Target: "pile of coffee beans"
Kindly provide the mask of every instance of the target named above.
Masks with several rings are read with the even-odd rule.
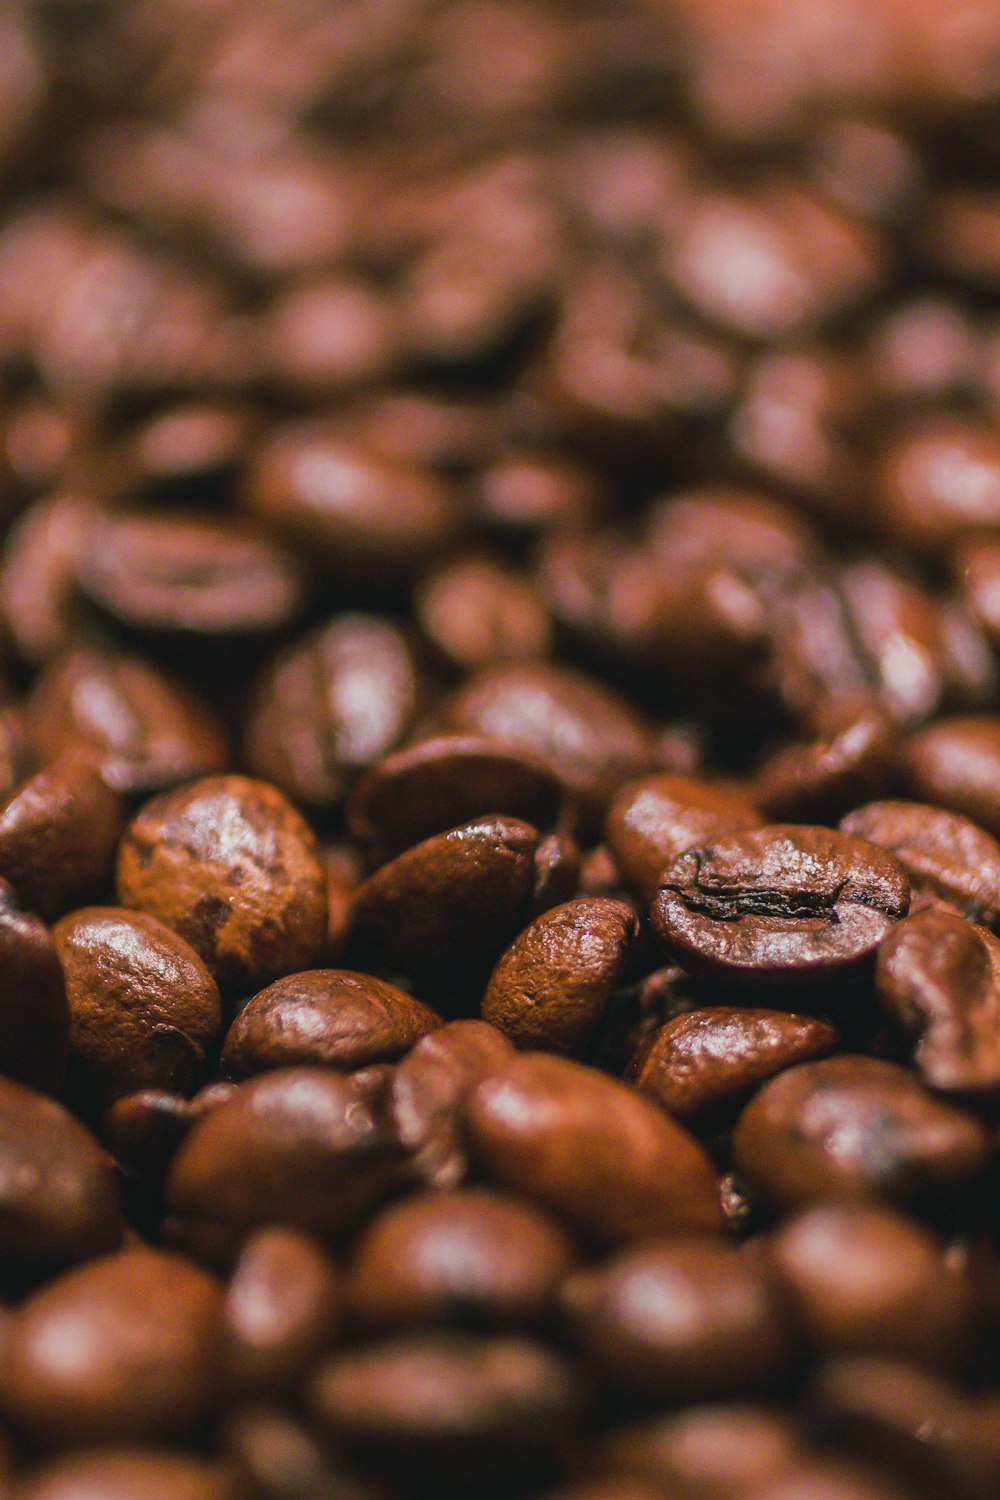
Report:
[[[0,29],[0,1500],[1000,1500],[1000,0],[4,0]]]

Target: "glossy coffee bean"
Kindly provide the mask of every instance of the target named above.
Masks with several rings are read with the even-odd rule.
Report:
[[[65,977],[70,1019],[70,1088],[87,1109],[103,1110],[117,1098],[144,1088],[157,1088],[183,1094],[193,1093],[201,1080],[207,1054],[221,1033],[222,1019],[218,988],[207,968],[189,944],[155,918],[116,907],[86,907],[63,918],[52,931]]]
[[[148,802],[127,827],[119,849],[117,881],[120,902],[172,926],[196,950],[225,991],[253,989],[308,965],[319,951],[326,930],[325,888],[315,838],[302,818],[280,792],[264,783],[237,776],[205,778]]]
[[[54,1459],[30,1472],[17,1486],[17,1500],[232,1500],[233,1490],[229,1477],[223,1468],[214,1462],[166,1450],[123,1447],[100,1448]]]
[[[90,1442],[153,1441],[182,1436],[207,1416],[219,1399],[219,1345],[221,1292],[214,1280],[179,1257],[141,1247],[94,1261],[62,1276],[21,1304],[8,1329],[0,1359],[4,1373],[0,1406],[12,1423],[46,1446],[73,1446]]]
[[[656,933],[671,952],[697,972],[751,984],[809,982],[856,967],[869,956],[909,906],[909,883],[901,864],[884,849],[819,827],[775,825],[709,839],[681,854],[663,870],[652,917]]]
[[[949,904],[971,921],[992,925],[1000,915],[1000,845],[991,835],[964,817],[930,805],[900,801],[882,801],[860,806],[841,820],[841,831],[887,848],[897,857],[907,873],[914,895]]]
[[[829,1198],[877,1198],[892,1202],[943,1195],[961,1188],[977,1175],[986,1160],[987,1142],[982,1125],[974,1117],[937,1099],[911,1074],[889,1062],[870,1057],[840,1056],[800,1065],[769,1081],[746,1107],[736,1125],[732,1143],[734,1164],[753,1189],[783,1207]]]
[[[534,1053],[521,1056],[487,1076],[474,1091],[467,1106],[467,1130],[472,1149],[490,1178],[552,1212],[589,1240],[612,1245],[685,1229],[717,1229],[721,1216],[711,1164],[697,1142],[653,1105],[613,1079],[567,1059]]]
[[[438,1015],[413,997],[372,976],[349,971],[320,969],[287,976],[254,996],[239,1012],[226,1037],[220,1064],[228,1077],[239,1079],[267,1069],[308,1064],[330,1065],[348,1071],[396,1060],[442,1024]]]
[[[838,1034],[832,1026],[815,1017],[740,1007],[712,1007],[690,1011],[670,1019],[641,1047],[629,1070],[637,1089],[675,1116],[685,1118],[721,1104],[736,1102],[760,1084],[790,1067],[826,1055],[837,1048]]]
[[[819,738],[800,745],[791,745],[773,755],[757,770],[751,788],[754,801],[768,816],[777,820],[806,823],[834,822],[843,812],[890,788],[893,775],[897,736],[889,713],[879,702],[848,702],[833,704],[819,715]]]
[[[123,821],[120,799],[84,760],[68,759],[45,768],[17,786],[0,809],[0,874],[14,887],[21,905],[50,920],[101,895],[111,882],[116,848]]]
[[[228,1382],[242,1395],[270,1395],[294,1388],[323,1352],[336,1341],[340,1323],[340,1281],[333,1262],[319,1245],[299,1231],[277,1227],[261,1229],[244,1243],[225,1292],[222,1313],[224,1352]]]
[[[901,750],[902,771],[908,792],[917,799],[938,805],[968,818],[1000,839],[1000,800],[997,796],[997,774],[1000,767],[1000,719],[986,716],[942,719],[911,736]]]
[[[367,1332],[447,1323],[466,1328],[532,1326],[554,1309],[557,1287],[575,1259],[572,1244],[557,1225],[536,1209],[514,1197],[477,1187],[454,1192],[423,1194],[384,1209],[355,1244],[344,1293],[351,1323]]]
[[[69,1056],[70,1014],[58,953],[50,933],[36,916],[21,910],[11,886],[0,880],[0,1058],[0,1073],[42,1091],[55,1091],[63,1081]]]
[[[101,1122],[101,1138],[119,1171],[126,1177],[153,1183],[162,1182],[175,1152],[197,1116],[191,1101],[178,1094],[159,1089],[145,1089],[121,1096],[106,1111]]]

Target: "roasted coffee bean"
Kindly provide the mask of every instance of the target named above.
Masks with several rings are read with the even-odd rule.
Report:
[[[600,1445],[600,1458],[608,1465],[657,1484],[659,1493],[678,1487],[683,1494],[719,1496],[719,1500],[737,1500],[754,1486],[787,1471],[803,1457],[802,1444],[790,1417],[773,1407],[736,1402],[698,1405],[614,1430]]]
[[[243,1407],[227,1421],[222,1433],[222,1444],[227,1460],[235,1471],[237,1493],[247,1493],[265,1500],[321,1500],[333,1490],[343,1500],[384,1500],[384,1491],[359,1480],[355,1483],[330,1456],[317,1436],[303,1422],[280,1407],[256,1404]]]
[[[364,967],[407,977],[420,992],[444,1001],[449,991],[477,988],[527,912],[538,834],[531,825],[510,817],[484,816],[415,845],[376,872],[355,892],[350,949]]]
[[[633,910],[622,903],[586,897],[554,907],[525,928],[495,966],[482,1002],[482,1018],[507,1035],[517,1046],[579,1055],[585,1048],[624,969],[630,944],[639,929]]]
[[[907,789],[913,797],[945,808],[965,816],[1000,839],[1000,799],[997,795],[997,777],[1000,772],[1000,718],[976,716],[940,720],[911,736],[901,749],[902,770]]]
[[[969,1286],[948,1265],[941,1247],[926,1229],[900,1214],[874,1205],[828,1203],[804,1210],[781,1225],[771,1240],[767,1255],[791,1305],[797,1325],[811,1346],[825,1354],[877,1354],[944,1370],[952,1368],[969,1341],[971,1304]]]
[[[317,807],[337,806],[344,798],[353,780],[395,748],[409,727],[418,706],[419,684],[413,655],[402,632],[387,620],[372,615],[346,614],[302,638],[267,667],[255,691],[245,732],[246,755],[251,768],[298,800]]]
[[[668,1242],[647,1244],[623,1252],[598,1270],[583,1272],[568,1282],[565,1293],[570,1323],[577,1341],[614,1385],[638,1396],[661,1401],[694,1401],[766,1390],[786,1368],[793,1350],[782,1306],[765,1270],[740,1251],[718,1240],[679,1237]]]
[[[221,1291],[213,1279],[178,1256],[136,1247],[65,1273],[21,1304],[9,1324],[0,1357],[3,1375],[0,1407],[14,1425],[47,1446],[75,1446],[98,1442],[156,1441],[184,1435],[209,1414],[219,1399],[219,1347]]]
[[[466,1126],[472,1150],[492,1179],[547,1209],[588,1239],[612,1245],[685,1229],[715,1229],[721,1227],[721,1213],[710,1161],[695,1140],[652,1105],[615,1080],[567,1059],[533,1052],[499,1067],[476,1087],[467,1106]]]
[[[659,774],[625,785],[613,799],[606,821],[606,837],[625,882],[646,905],[655,897],[663,870],[689,848],[728,833],[760,826],[765,820],[748,799],[735,790],[683,776]]]
[[[440,1017],[419,1001],[375,977],[344,970],[314,970],[287,976],[254,996],[237,1015],[226,1037],[220,1064],[227,1076],[238,1079],[267,1069],[308,1064],[324,1064],[351,1071],[384,1061],[396,1061],[424,1036],[441,1026]]]
[[[766,1084],[742,1113],[732,1137],[734,1165],[755,1191],[781,1207],[822,1199],[872,1197],[894,1201],[945,1195],[967,1184],[984,1166],[988,1144],[980,1121],[931,1095],[915,1077],[888,1061],[859,1055],[834,1057],[797,1066]]]
[[[138,469],[141,483],[152,488],[158,494],[172,499],[178,495],[195,494],[229,479],[244,458],[257,424],[257,417],[252,408],[233,401],[179,402],[157,412],[130,433],[129,452]]]
[[[119,1097],[104,1114],[101,1124],[101,1137],[120,1172],[126,1177],[156,1183],[162,1182],[175,1152],[197,1116],[191,1102],[182,1096],[159,1089],[145,1089]]]
[[[43,769],[18,786],[0,808],[0,872],[12,884],[22,905],[50,920],[100,894],[111,883],[116,848],[123,821],[120,800],[86,761],[69,758]]]
[[[339,277],[313,280],[288,288],[266,311],[261,332],[265,364],[275,385],[310,397],[348,389],[390,375],[400,361],[399,334],[389,301],[365,281]]]
[[[417,616],[424,635],[446,663],[459,670],[469,671],[499,662],[546,656],[550,646],[550,620],[538,594],[525,577],[491,559],[474,557],[457,560],[422,580],[415,602]]]
[[[513,1197],[480,1187],[455,1192],[424,1194],[385,1209],[356,1243],[345,1287],[347,1311],[354,1325],[368,1331],[450,1323],[466,1328],[531,1326],[554,1309],[557,1287],[574,1260],[573,1246],[562,1231],[541,1212]]]
[[[53,938],[38,918],[20,910],[14,892],[4,881],[0,881],[0,1020],[0,1073],[37,1089],[53,1092],[63,1081],[69,1056],[70,1017],[65,984]]]
[[[666,946],[691,970],[748,984],[811,982],[855,968],[870,955],[909,906],[909,882],[898,859],[876,846],[820,827],[774,825],[716,836],[686,850],[663,869],[652,915],[653,927]]]
[[[87,1109],[103,1110],[117,1098],[148,1087],[182,1094],[192,1094],[201,1080],[207,1053],[217,1041],[223,1024],[217,984],[195,951],[178,935],[151,916],[113,907],[88,907],[64,917],[52,931],[65,977],[70,1021],[70,1089]]]
[[[94,502],[82,495],[59,493],[34,503],[16,520],[6,538],[0,562],[0,603],[4,624],[20,656],[32,666],[50,661],[68,646],[78,612],[75,585],[76,565],[94,518]]]
[[[97,1449],[53,1460],[33,1471],[19,1483],[16,1492],[17,1500],[233,1500],[234,1492],[230,1477],[219,1464],[180,1453],[142,1448],[115,1447]]]
[[[582,856],[576,841],[566,834],[553,833],[541,838],[535,852],[530,909],[531,917],[537,918],[574,897],[578,890],[582,865]]]
[[[260,1230],[245,1242],[225,1292],[222,1314],[227,1379],[240,1394],[274,1395],[295,1387],[323,1352],[335,1342],[340,1324],[340,1281],[334,1265],[321,1247],[299,1231],[275,1227]]]
[[[715,1007],[696,1009],[670,1019],[639,1048],[629,1071],[637,1089],[675,1116],[685,1118],[721,1104],[737,1102],[758,1085],[794,1065],[821,1057],[836,1049],[839,1035],[832,1026],[817,1018],[784,1012],[740,1008]]]
[[[940,546],[950,544],[970,529],[995,527],[1000,521],[1000,442],[991,424],[972,418],[935,415],[890,445],[883,455],[876,478],[877,518],[889,538],[910,548],[933,555]]]
[[[889,715],[879,703],[835,702],[818,714],[820,738],[801,745],[791,745],[777,752],[757,770],[750,788],[754,801],[770,818],[805,823],[833,822],[845,811],[889,788],[895,767],[896,735]]]
[[[835,1460],[817,1461],[804,1463],[746,1493],[748,1500],[909,1500],[909,1491],[899,1489],[879,1471],[871,1471],[856,1465]]]
[[[992,926],[1000,916],[1000,844],[984,830],[960,815],[924,804],[901,801],[883,801],[859,807],[841,820],[841,831],[889,849],[903,865],[911,884],[915,908],[921,899],[947,903],[970,920]]]
[[[635,1479],[612,1475],[590,1483],[584,1482],[546,1491],[542,1500],[657,1500],[663,1493],[657,1486]]]
[[[196,950],[225,991],[252,989],[307,966],[318,953],[325,934],[326,908],[325,887],[314,834],[285,797],[271,786],[238,775],[205,778],[149,801],[127,827],[119,849],[117,879],[119,900],[173,928]]]

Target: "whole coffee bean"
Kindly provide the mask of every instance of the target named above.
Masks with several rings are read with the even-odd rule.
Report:
[[[746,1500],[908,1500],[909,1491],[899,1489],[881,1473],[836,1460],[824,1461],[816,1460],[801,1465],[746,1492]]]
[[[124,1176],[146,1182],[159,1183],[163,1181],[174,1154],[197,1116],[191,1102],[180,1095],[159,1089],[145,1089],[119,1097],[104,1114],[101,1124],[101,1138],[119,1170]]]
[[[925,804],[902,801],[880,801],[857,808],[840,821],[841,831],[887,848],[898,858],[909,878],[916,902],[921,898],[948,903],[969,920],[991,926],[1000,916],[1000,844],[990,835],[961,815]]]
[[[640,1049],[629,1071],[637,1089],[674,1115],[684,1118],[721,1104],[736,1102],[762,1082],[796,1064],[822,1057],[836,1049],[839,1039],[835,1028],[818,1018],[776,1011],[726,1007],[696,1009],[668,1020]]]
[[[0,560],[0,608],[6,628],[18,652],[27,663],[36,666],[49,661],[68,646],[80,604],[75,589],[76,564],[94,517],[94,501],[79,495],[59,493],[33,503],[17,519],[7,535]]]
[[[597,681],[573,671],[545,663],[521,663],[489,667],[476,674],[444,703],[442,713],[447,726],[458,733],[486,736],[550,768],[565,787],[577,809],[584,829],[596,831],[608,800],[622,781],[648,770],[655,756],[650,728],[623,699]]]
[[[879,950],[876,969],[876,989],[881,1007],[898,1033],[912,1049],[915,1068],[929,1085],[940,1092],[989,1095],[1000,1089],[1000,941],[991,932],[941,908],[920,911],[899,924]]]
[[[84,760],[66,759],[47,767],[16,787],[0,808],[0,874],[12,884],[22,905],[50,920],[102,893],[112,879],[116,849],[123,822],[120,799]]]
[[[1000,798],[997,794],[997,779],[1000,774],[1000,718],[983,716],[942,719],[913,734],[901,749],[902,772],[908,792],[917,799],[941,806],[970,819],[1000,839]]]
[[[111,1162],[88,1131],[61,1106],[8,1079],[0,1077],[0,1276],[27,1274],[35,1276],[113,1249],[120,1243],[123,1225]]]
[[[274,1227],[262,1229],[245,1241],[225,1293],[222,1316],[227,1379],[240,1394],[274,1395],[295,1387],[326,1349],[335,1342],[340,1322],[340,1283],[336,1268],[321,1247],[299,1231]]]
[[[561,798],[557,776],[531,759],[496,742],[470,736],[443,736],[419,741],[383,758],[354,786],[347,803],[347,824],[352,836],[382,859],[389,859],[431,836],[492,812],[520,819],[544,830],[555,822]]]
[[[334,1240],[362,1220],[386,1194],[396,1171],[397,1154],[357,1088],[348,1080],[327,1069],[297,1068],[274,1071],[243,1084],[224,1102],[203,1116],[188,1134],[173,1161],[167,1183],[168,1208],[196,1231],[203,1227],[224,1249],[236,1244],[247,1234],[262,1225],[281,1224]]]
[[[576,896],[579,885],[582,865],[582,856],[576,841],[566,834],[552,833],[541,839],[536,849],[533,865],[533,875],[530,914],[536,918]]]
[[[436,1188],[455,1188],[464,1180],[468,1167],[464,1128],[464,1111],[467,1098],[478,1083],[513,1056],[512,1044],[497,1029],[477,1019],[450,1022],[420,1040],[395,1069],[390,1089],[390,1111],[394,1128],[403,1146],[411,1153],[412,1167],[418,1179]]]
[[[54,1091],[63,1081],[69,1056],[70,1017],[64,978],[51,934],[37,917],[20,910],[12,888],[0,879],[0,1073],[42,1091]]]
[[[969,1340],[971,1303],[967,1284],[948,1267],[941,1248],[929,1231],[902,1215],[875,1205],[830,1203],[807,1209],[785,1221],[776,1231],[768,1248],[768,1259],[781,1282],[798,1326],[811,1347],[825,1354],[873,1354],[946,1370],[953,1367]]]
[[[472,1150],[492,1179],[552,1212],[589,1240],[612,1245],[685,1229],[717,1229],[722,1223],[712,1164],[696,1141],[654,1106],[617,1081],[577,1063],[544,1054],[526,1054],[498,1068],[477,1086],[468,1103],[466,1125]]]
[[[143,1448],[108,1447],[59,1458],[31,1471],[19,1484],[16,1491],[16,1500],[233,1500],[234,1491],[228,1474],[215,1462],[180,1453]]]
[[[387,377],[399,361],[399,331],[394,322],[390,303],[365,281],[343,277],[326,277],[288,287],[265,312],[261,333],[265,363],[275,383],[311,398]]]
[[[537,591],[525,576],[491,558],[470,556],[449,563],[422,579],[415,597],[416,614],[424,636],[446,663],[460,671],[470,671],[500,662],[547,656],[551,645],[549,616]]]
[[[366,974],[330,969],[289,975],[255,995],[238,1014],[226,1037],[221,1063],[226,1076],[238,1079],[271,1068],[310,1064],[328,1065],[350,1071],[401,1057],[419,1040],[442,1024],[439,1016],[417,1000],[385,982]]]
[[[802,1443],[790,1416],[771,1406],[736,1402],[698,1405],[613,1430],[600,1444],[601,1461],[626,1473],[659,1484],[661,1493],[677,1487],[682,1494],[703,1495],[724,1500],[738,1500],[753,1486],[780,1474],[802,1459]]]
[[[360,862],[354,851],[343,846],[327,846],[320,849],[320,860],[325,879],[326,897],[326,935],[316,961],[325,966],[337,966],[343,959],[350,926],[354,893],[361,882]]]
[[[720,835],[760,826],[764,820],[756,808],[738,791],[684,776],[659,774],[629,783],[618,791],[609,808],[604,832],[624,881],[646,905],[654,900],[662,871],[687,849]]]
[[[635,1395],[661,1401],[690,1401],[753,1393],[772,1385],[788,1364],[793,1349],[779,1298],[762,1267],[737,1249],[715,1240],[679,1236],[669,1242],[651,1243],[625,1251],[595,1271],[582,1272],[568,1283],[564,1294],[575,1339],[613,1384]]]
[[[202,704],[184,687],[137,658],[111,655],[80,647],[56,658],[37,680],[27,703],[28,736],[40,760],[47,764],[75,751],[85,753],[96,765],[108,787],[125,794],[147,793],[224,768],[229,757],[223,733]]]
[[[239,776],[207,777],[148,802],[127,827],[119,849],[117,879],[120,902],[159,919],[190,943],[225,991],[256,989],[285,974],[305,968],[318,953],[325,934],[326,906],[325,887],[314,835],[282,793],[264,783]]]
[[[129,452],[138,469],[141,483],[165,498],[203,495],[207,487],[215,487],[231,477],[245,457],[247,447],[257,425],[257,417],[253,409],[236,401],[215,399],[211,401],[189,401],[170,405],[156,412],[129,434]]]
[[[557,1287],[575,1259],[572,1245],[563,1232],[540,1211],[510,1196],[479,1187],[446,1193],[425,1193],[384,1209],[355,1244],[344,1293],[351,1322],[366,1331],[451,1323],[467,1328],[532,1326],[554,1308]]]
[[[474,478],[473,499],[477,516],[490,526],[504,533],[526,533],[530,535],[554,527],[560,529],[593,522],[606,510],[608,498],[596,472],[564,456],[515,452],[502,455],[486,464]]]
[[[296,800],[318,807],[338,806],[356,777],[393,750],[406,733],[417,708],[419,689],[416,664],[406,638],[395,625],[374,615],[346,614],[304,636],[266,668],[253,695],[245,733],[246,757],[253,771],[274,782]]]
[[[639,929],[634,912],[623,903],[584,897],[553,908],[526,927],[496,964],[482,1001],[482,1018],[499,1029],[521,1048],[533,1048],[578,1055],[584,1050],[610,996],[620,980],[631,943]]]
[[[208,1415],[218,1401],[221,1292],[213,1279],[177,1256],[136,1247],[65,1273],[20,1305],[9,1326],[0,1356],[3,1375],[0,1405],[10,1421],[43,1445],[65,1447],[97,1442],[153,1441],[182,1436]]]
[[[321,1500],[333,1492],[341,1500],[385,1500],[385,1491],[346,1474],[313,1432],[300,1418],[272,1405],[251,1405],[243,1407],[227,1420],[222,1432],[222,1444],[227,1460],[235,1472],[238,1494],[249,1494],[258,1500]]]
[[[206,1054],[220,1035],[222,1020],[218,988],[208,969],[188,943],[153,917],[114,907],[88,907],[62,918],[52,931],[65,977],[70,1019],[70,1088],[86,1108],[103,1110],[117,1098],[144,1088],[158,1088],[181,1094],[192,1094],[201,1080]]]
[[[449,992],[477,993],[496,957],[515,932],[527,908],[538,836],[533,826],[514,818],[487,815],[421,842],[375,872],[354,894],[351,948],[362,967],[405,976],[443,1005]]]
[[[930,1094],[914,1076],[888,1061],[858,1055],[833,1057],[797,1066],[765,1084],[739,1117],[732,1139],[733,1163],[754,1190],[781,1207],[827,1198],[878,1198],[894,1201],[942,1195],[960,1188],[982,1169],[988,1148],[981,1122]]]
[[[667,947],[692,971],[752,983],[800,983],[851,970],[867,959],[909,906],[909,882],[898,859],[876,846],[820,827],[780,824],[717,836],[689,849],[664,868],[652,915],[654,930]]]
[[[907,547],[933,555],[937,549],[957,539],[968,529],[995,527],[1000,521],[1000,442],[992,425],[974,417],[934,415],[889,445],[883,455],[876,478],[877,515],[887,537]]]
[[[790,745],[776,752],[757,770],[750,789],[755,803],[772,819],[805,823],[833,822],[845,811],[889,788],[893,775],[897,736],[888,712],[878,702],[851,701],[830,704],[818,716],[819,738],[801,745]]]

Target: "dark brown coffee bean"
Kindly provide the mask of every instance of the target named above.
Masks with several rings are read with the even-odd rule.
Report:
[[[194,1228],[218,1229],[220,1243],[228,1247],[261,1225],[280,1224],[335,1239],[362,1219],[385,1195],[395,1172],[397,1154],[356,1087],[348,1080],[324,1068],[281,1069],[250,1081],[196,1123],[174,1158],[167,1184],[168,1207]]]
[[[117,880],[120,902],[159,919],[190,943],[226,991],[256,989],[284,974],[305,968],[318,954],[325,934],[326,892],[315,839],[309,827],[282,794],[268,784],[237,776],[209,777],[151,800],[129,824],[119,848]]]
[[[477,1086],[467,1105],[467,1130],[472,1149],[492,1179],[546,1208],[590,1240],[605,1244],[618,1244],[684,1229],[717,1229],[721,1216],[711,1163],[695,1140],[654,1106],[618,1082],[577,1063],[544,1054],[527,1054],[500,1067]]]
[[[18,1485],[15,1500],[233,1500],[234,1491],[228,1474],[215,1462],[179,1453],[138,1448],[102,1448],[57,1459],[31,1471]]]
[[[40,760],[47,763],[80,751],[93,761],[108,786],[124,794],[147,793],[226,767],[228,753],[223,733],[202,704],[183,686],[167,678],[138,658],[114,656],[79,647],[56,659],[37,681],[27,703],[28,736]]]
[[[778,1011],[715,1007],[693,1010],[667,1021],[640,1049],[629,1072],[637,1088],[672,1114],[684,1118],[723,1103],[737,1102],[754,1087],[790,1067],[825,1055],[837,1048],[838,1035],[834,1028],[817,1018]]]
[[[915,1068],[928,1084],[939,1092],[989,1096],[1000,1089],[1000,941],[991,932],[943,909],[933,908],[916,913],[899,924],[880,947],[876,969],[876,990],[881,1007],[898,1034],[912,1049]]]
[[[520,1048],[532,1048],[578,1055],[583,1052],[623,971],[630,946],[638,931],[638,921],[630,907],[598,897],[586,897],[552,908],[529,925],[500,958],[492,974],[482,1002],[482,1018],[499,1029]]]
[[[395,1061],[441,1024],[440,1017],[421,1002],[375,977],[344,970],[314,970],[285,977],[254,996],[236,1017],[226,1037],[220,1064],[227,1076],[238,1079],[271,1068],[324,1063],[350,1072],[383,1061]]]
[[[424,635],[446,663],[463,672],[502,662],[547,656],[551,645],[549,619],[539,595],[524,576],[487,557],[465,557],[448,564],[423,579],[415,596],[415,610]]]
[[[52,931],[65,976],[70,1018],[70,1088],[87,1109],[103,1110],[117,1098],[141,1089],[158,1088],[181,1094],[192,1094],[201,1080],[207,1054],[221,1033],[222,1019],[217,985],[196,952],[177,934],[152,917],[115,907],[88,907],[64,917]]]
[[[347,823],[352,836],[385,860],[423,840],[488,813],[501,813],[546,829],[556,820],[560,799],[559,782],[552,772],[532,760],[495,742],[470,736],[443,736],[419,741],[381,759],[353,788],[347,804]]]
[[[774,1407],[735,1402],[694,1406],[614,1430],[599,1446],[602,1461],[635,1477],[657,1483],[661,1492],[679,1488],[681,1494],[705,1495],[722,1500],[739,1500],[753,1486],[784,1472],[802,1458],[802,1444],[790,1417]]]
[[[134,631],[200,637],[242,637],[278,630],[290,624],[300,612],[305,587],[295,559],[261,537],[205,514],[169,512],[119,512],[106,515],[89,527],[77,566],[77,582],[85,597],[111,619]]]
[[[538,1210],[514,1198],[480,1187],[448,1193],[426,1193],[385,1209],[355,1244],[344,1292],[351,1322],[367,1331],[451,1323],[465,1328],[532,1326],[554,1307],[556,1289],[574,1260],[573,1247],[563,1232]]]
[[[937,549],[958,539],[966,529],[994,527],[1000,523],[1000,442],[992,425],[973,418],[936,415],[889,446],[883,456],[877,478],[878,520],[889,538],[905,546],[933,555]]]
[[[841,820],[841,831],[889,849],[903,865],[912,886],[915,905],[918,897],[948,903],[971,921],[992,925],[1000,915],[1000,844],[985,831],[963,817],[929,805],[902,801],[881,801],[858,808]]]
[[[295,1387],[322,1354],[336,1341],[340,1320],[340,1281],[334,1265],[322,1248],[299,1231],[277,1227],[262,1229],[245,1241],[225,1293],[222,1313],[224,1350],[228,1380],[240,1394],[274,1395]]]
[[[52,936],[37,917],[20,910],[13,891],[4,881],[0,883],[0,1073],[39,1090],[53,1091],[62,1083],[69,1056],[70,1018],[63,975]]]
[[[943,807],[968,817],[1000,839],[1000,798],[996,792],[1000,773],[1000,718],[984,716],[943,719],[912,735],[902,748],[901,755],[903,773],[908,791],[916,798]]]
[[[13,886],[22,905],[50,920],[102,893],[112,880],[115,853],[124,820],[120,800],[86,761],[68,758],[43,769],[17,787],[0,808],[0,872]]]
[[[332,1459],[315,1433],[299,1418],[276,1406],[257,1404],[243,1407],[226,1421],[222,1434],[223,1450],[236,1475],[237,1493],[251,1495],[258,1500],[322,1500],[333,1492],[342,1500],[386,1500],[386,1492],[380,1487],[346,1474],[339,1463]]]
[[[253,696],[245,733],[246,757],[253,771],[272,781],[297,800],[320,808],[341,803],[354,779],[393,750],[407,732],[418,706],[419,684],[414,657],[402,632],[387,620],[371,615],[345,614],[301,639],[266,668]]]
[[[715,836],[688,850],[665,867],[651,917],[656,932],[667,947],[691,970],[752,983],[795,983],[849,970],[868,958],[909,906],[909,883],[901,864],[887,850],[817,826],[778,825]]]
[[[741,1251],[717,1240],[681,1237],[668,1242],[647,1244],[620,1254],[598,1270],[581,1273],[568,1283],[565,1294],[571,1326],[577,1341],[612,1383],[635,1395],[663,1401],[694,1401],[755,1392],[772,1384],[787,1365],[793,1351],[781,1303],[764,1270]]]
[[[888,714],[878,702],[832,702],[819,713],[818,738],[802,745],[790,745],[774,753],[757,771],[749,788],[755,804],[774,820],[808,823],[832,823],[847,810],[889,788],[895,767],[896,731]]]
[[[389,1105],[392,1122],[402,1144],[412,1154],[412,1167],[419,1180],[438,1188],[456,1187],[464,1180],[468,1167],[464,1128],[464,1111],[467,1098],[478,1083],[513,1056],[513,1046],[502,1033],[480,1020],[452,1021],[420,1040],[400,1063],[392,1078]]]
[[[825,1198],[875,1197],[895,1201],[946,1194],[973,1179],[984,1164],[988,1144],[979,1120],[933,1097],[915,1077],[890,1062],[858,1055],[833,1057],[792,1068],[767,1083],[744,1110],[733,1133],[733,1163],[755,1191],[779,1205],[789,1206]]]
[[[208,1415],[219,1399],[219,1348],[221,1293],[213,1278],[178,1257],[144,1248],[126,1250],[64,1274],[20,1305],[9,1326],[0,1357],[3,1373],[0,1407],[16,1426],[47,1446],[73,1446],[99,1442],[156,1440],[182,1436]]]
[[[34,502],[15,522],[6,539],[0,564],[0,602],[4,623],[20,656],[32,666],[50,661],[68,646],[78,610],[75,586],[76,567],[96,511],[93,500],[78,495],[57,493],[54,497]]]
[[[645,904],[655,899],[662,871],[687,849],[720,835],[759,826],[765,821],[750,801],[737,790],[684,776],[658,774],[627,784],[617,793],[609,808],[605,828],[606,837],[625,882]]]
[[[364,966],[404,976],[443,1004],[448,992],[477,991],[498,955],[517,928],[530,894],[537,835],[535,828],[512,817],[486,816],[421,842],[382,867],[357,890],[353,906],[352,950]]]
[[[120,1172],[127,1177],[154,1183],[162,1182],[175,1152],[197,1117],[191,1101],[177,1094],[158,1089],[145,1089],[120,1097],[106,1110],[101,1123],[101,1137]]]
[[[537,918],[557,906],[569,901],[576,896],[579,886],[582,861],[581,853],[576,841],[566,834],[552,833],[539,840],[534,857],[530,913],[533,918]]]
[[[824,1354],[878,1354],[944,1370],[952,1367],[968,1343],[971,1306],[968,1286],[948,1267],[941,1247],[924,1227],[888,1209],[864,1204],[825,1204],[804,1211],[781,1225],[770,1242],[768,1256],[789,1300],[798,1327],[811,1346]]]

